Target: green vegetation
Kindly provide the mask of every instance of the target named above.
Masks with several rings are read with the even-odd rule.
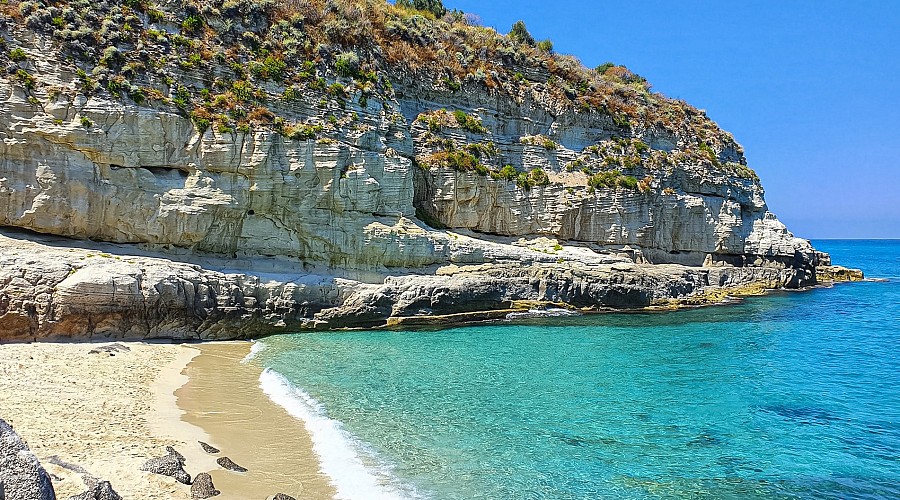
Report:
[[[755,174],[742,163],[740,146],[699,110],[682,101],[652,93],[646,80],[623,66],[607,63],[590,70],[573,57],[555,53],[551,40],[536,41],[521,20],[506,35],[478,25],[474,17],[447,10],[440,0],[399,0],[395,3],[361,0],[315,0],[300,2],[274,2],[270,0],[223,1],[191,3],[144,0],[58,2],[49,0],[0,0],[0,15],[11,33],[32,33],[57,50],[72,72],[78,70],[78,91],[89,97],[99,93],[131,98],[135,103],[177,111],[207,129],[284,130],[287,123],[327,123],[328,116],[336,116],[328,132],[355,123],[334,106],[345,107],[350,97],[374,111],[376,100],[393,124],[405,122],[392,104],[395,98],[435,91],[485,91],[499,99],[518,99],[539,87],[543,101],[555,112],[573,112],[620,127],[616,134],[631,138],[652,127],[684,138],[691,146],[668,153],[657,151],[636,138],[602,142],[604,150],[588,161],[586,151],[564,169],[594,176],[599,169],[644,175],[643,169],[701,164],[752,180]],[[437,110],[418,118],[433,135],[453,127],[475,135],[490,133],[478,118],[462,111]],[[462,146],[458,148],[486,164],[499,165],[505,160],[481,146]],[[2,38],[0,49],[13,62],[26,61],[27,55],[12,39]],[[28,90],[40,84],[30,73],[14,72],[10,78]],[[552,151],[560,146],[548,137],[536,136],[525,142]],[[389,79],[404,83],[395,90]],[[198,108],[206,110],[202,117],[195,116]]]
[[[17,48],[11,50],[8,55],[10,59],[14,62],[21,62],[27,60],[27,54],[22,49],[17,47]]]
[[[86,128],[89,128],[93,126],[93,122],[87,117],[83,116],[80,119],[80,121],[81,125]]]
[[[14,75],[15,80],[19,82],[19,83],[26,91],[30,91],[34,89],[36,84],[36,79],[31,74],[26,71],[22,69],[17,69]]]
[[[542,170],[539,166],[529,172],[529,177],[532,182],[536,185],[545,186],[550,184],[550,180],[548,174]]]
[[[588,183],[590,187],[595,189],[604,188],[610,188],[623,187],[621,188],[636,190],[639,182],[635,177],[624,175],[617,169],[612,171],[606,171],[598,173],[589,178]]]
[[[558,149],[559,145],[551,139],[542,135],[538,135],[534,136],[525,136],[520,139],[520,143],[527,145],[539,146],[549,151],[553,151]]]
[[[204,26],[204,22],[202,18],[197,15],[190,15],[183,21],[181,26],[183,33],[192,34],[196,34],[200,32]]]
[[[441,0],[396,0],[395,5],[402,8],[413,9],[430,13],[437,18],[444,16],[448,11],[443,5]]]
[[[519,172],[511,165],[505,165],[497,174],[497,178],[507,180],[514,180],[518,178]]]
[[[533,36],[529,33],[525,24],[523,21],[520,20],[514,23],[509,34],[510,38],[520,43],[534,46],[536,42]]]
[[[314,124],[298,124],[287,126],[282,130],[282,134],[289,139],[298,140],[314,140],[318,134],[322,132],[324,128],[322,125]]]
[[[548,39],[547,40],[543,40],[537,43],[537,48],[542,51],[549,54],[553,54],[553,42]]]
[[[455,110],[453,114],[458,126],[464,130],[477,134],[486,134],[488,131],[477,118],[460,110]]]
[[[335,63],[336,70],[341,76],[350,77],[354,77],[358,74],[360,61],[358,55],[354,52],[351,51],[338,54]]]

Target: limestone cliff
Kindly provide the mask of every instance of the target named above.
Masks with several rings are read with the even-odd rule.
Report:
[[[807,241],[795,238],[766,207],[762,187],[733,138],[688,104],[652,93],[644,80],[618,65],[592,70],[522,40],[467,23],[465,16],[403,9],[375,0],[275,3],[69,2],[12,0],[1,6],[0,35],[0,225],[76,239],[125,244],[112,253],[126,262],[61,252],[43,243],[16,242],[24,233],[8,233],[0,259],[0,336],[31,337],[90,334],[139,337],[244,337],[295,328],[378,325],[390,318],[508,308],[518,301],[563,303],[576,307],[641,307],[698,294],[710,288],[761,283],[770,288],[814,285],[818,256]],[[214,269],[170,262],[160,251],[182,261],[215,263]]]

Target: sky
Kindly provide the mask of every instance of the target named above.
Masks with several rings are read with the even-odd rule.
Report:
[[[609,61],[623,65],[648,79],[656,92],[682,99],[702,109],[744,147],[748,163],[760,175],[770,210],[797,236],[807,238],[900,238],[900,9],[895,1],[684,1],[600,2],[561,0],[535,2],[513,1],[444,0],[445,7],[478,14],[482,24],[506,33],[516,20],[523,20],[535,39],[551,39],[557,52],[575,55],[589,68]]]

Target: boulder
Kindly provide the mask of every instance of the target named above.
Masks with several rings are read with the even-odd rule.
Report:
[[[236,472],[247,472],[248,469],[240,466],[233,462],[230,458],[226,457],[222,457],[217,459],[217,463],[222,467],[228,470]]]
[[[56,495],[49,476],[36,457],[8,423],[0,418],[0,499],[9,500],[56,500]]]
[[[165,455],[166,456],[150,459],[141,466],[140,470],[171,477],[184,484],[191,484],[191,476],[183,469],[184,457],[168,446],[169,454]]]
[[[195,499],[207,499],[219,495],[221,492],[214,487],[211,476],[207,473],[201,473],[197,474],[191,487],[191,496]]]

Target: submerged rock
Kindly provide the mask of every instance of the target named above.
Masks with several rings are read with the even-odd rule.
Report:
[[[36,457],[8,423],[0,418],[0,500],[56,500],[56,495],[49,476]]]
[[[207,499],[219,495],[221,492],[214,487],[211,476],[207,473],[200,473],[195,476],[192,486],[191,484],[191,497],[197,499]]]
[[[220,453],[220,450],[204,442],[200,441],[198,441],[203,451],[209,454],[216,454]]]
[[[151,459],[147,461],[141,466],[140,470],[171,477],[184,484],[191,485],[191,476],[183,469],[184,457],[168,446],[169,453],[165,456]]]
[[[222,467],[228,470],[239,472],[247,472],[248,469],[240,466],[233,462],[230,458],[226,457],[222,457],[217,459],[217,463]]]

